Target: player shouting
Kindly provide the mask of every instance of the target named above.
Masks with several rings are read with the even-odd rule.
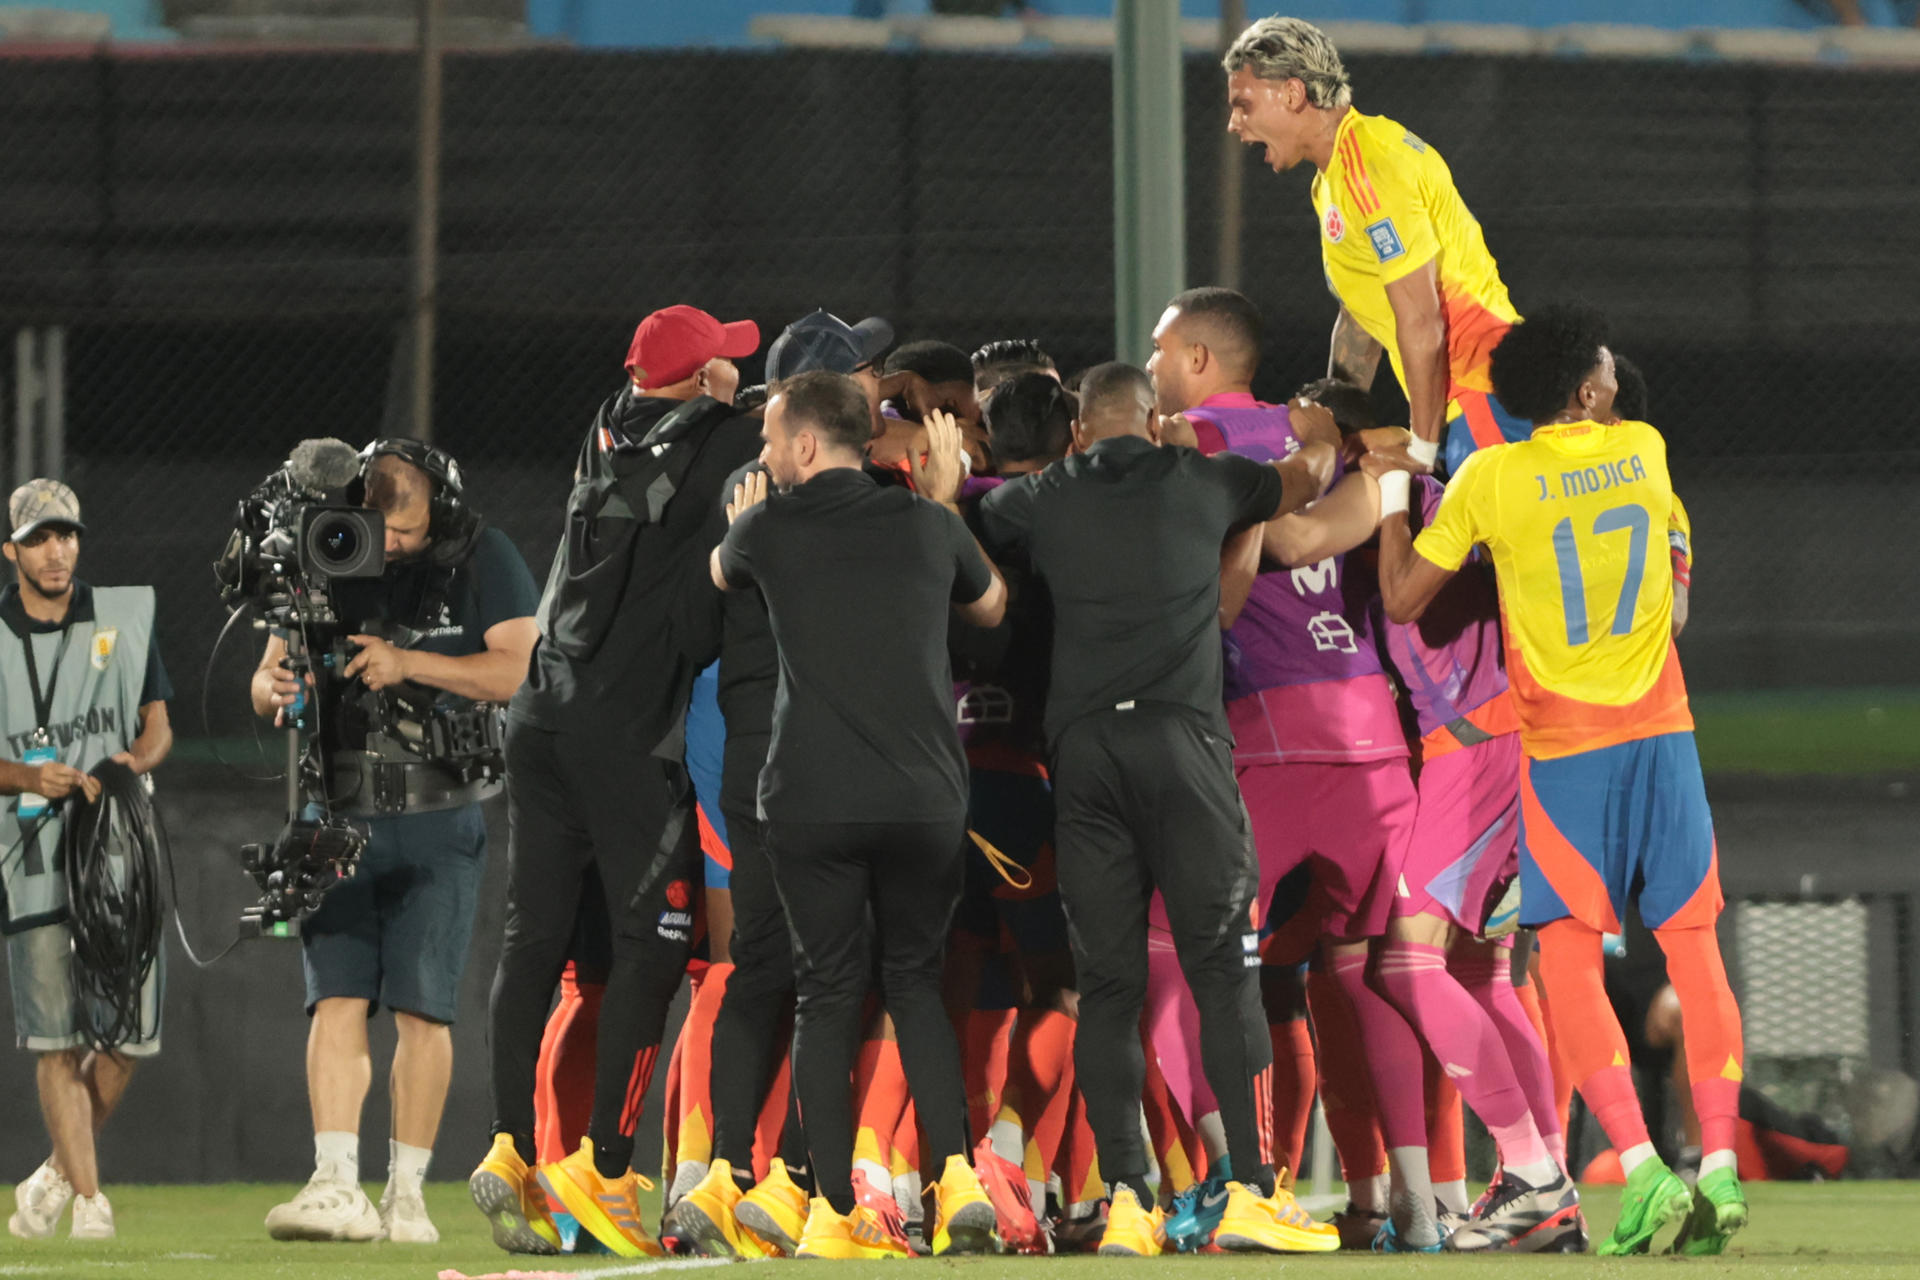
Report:
[[[1527,437],[1531,425],[1506,414],[1491,397],[1487,368],[1491,351],[1518,316],[1480,229],[1440,155],[1413,133],[1387,117],[1365,115],[1352,106],[1350,80],[1335,46],[1320,29],[1298,18],[1269,17],[1247,27],[1226,52],[1231,132],[1248,145],[1264,145],[1267,164],[1278,173],[1310,160],[1318,171],[1311,188],[1326,277],[1341,306],[1333,331],[1329,374],[1369,388],[1384,348],[1409,400],[1415,455],[1431,465],[1444,440],[1444,472],[1451,473],[1477,447]]]

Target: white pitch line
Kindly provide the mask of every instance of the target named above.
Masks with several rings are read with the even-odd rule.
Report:
[[[613,1277],[638,1276],[673,1270],[682,1270],[731,1265],[735,1259],[702,1257],[686,1259],[663,1259],[606,1268],[599,1268],[584,1270],[577,1273],[580,1277]]]

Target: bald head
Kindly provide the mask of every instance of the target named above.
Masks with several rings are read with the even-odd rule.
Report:
[[[1098,440],[1121,435],[1133,435],[1153,439],[1155,417],[1153,384],[1148,375],[1137,367],[1119,361],[1097,365],[1083,376],[1079,394],[1079,415],[1074,424],[1075,439],[1083,448]]]

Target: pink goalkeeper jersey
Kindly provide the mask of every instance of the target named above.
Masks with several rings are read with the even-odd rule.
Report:
[[[1378,593],[1376,579],[1356,557],[1336,556],[1312,565],[1260,573],[1239,619],[1223,638],[1228,720],[1236,738],[1235,761],[1242,764],[1293,762],[1356,763],[1407,756],[1408,750],[1376,644]],[[1259,461],[1281,460],[1300,449],[1286,407],[1262,403],[1245,393],[1219,394],[1185,411],[1204,453],[1228,451]]]
[[[1497,592],[1489,565],[1472,560],[1445,585],[1419,620],[1411,624],[1386,623],[1384,633],[1389,657],[1407,691],[1423,741],[1423,756],[1429,759],[1462,746],[1518,729],[1517,715],[1508,694]],[[1424,476],[1413,479],[1425,526],[1437,510],[1443,491],[1438,481]]]

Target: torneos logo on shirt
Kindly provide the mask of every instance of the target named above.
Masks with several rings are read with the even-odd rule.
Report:
[[[1330,204],[1325,211],[1324,220],[1324,228],[1327,238],[1332,242],[1338,243],[1343,239],[1345,228],[1343,216],[1337,206]]]

